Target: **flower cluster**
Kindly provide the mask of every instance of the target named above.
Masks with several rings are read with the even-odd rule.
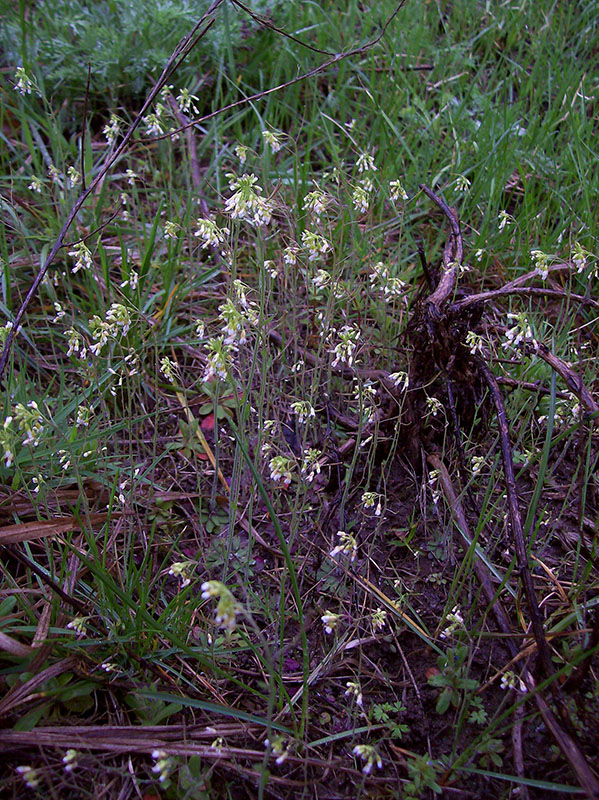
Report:
[[[43,431],[43,425],[44,421],[36,401],[31,401],[25,405],[20,403],[15,406],[13,413],[13,417],[7,417],[4,424],[5,426],[10,425],[13,419],[19,430],[21,435],[24,435],[22,442],[23,447],[30,445],[36,447],[39,445]]]
[[[280,765],[285,761],[289,754],[290,750],[290,746],[283,736],[277,735],[270,740],[265,738],[264,745],[266,749],[270,747],[272,754],[276,756],[275,761],[276,765]]]
[[[308,230],[303,230],[301,237],[303,247],[307,250],[309,261],[314,261],[322,256],[326,255],[331,249],[331,245],[324,236]]]
[[[104,127],[102,131],[109,145],[111,146],[121,133],[121,120],[113,113],[111,113],[109,121]]]
[[[35,91],[39,95],[35,81],[26,71],[21,65],[15,71],[15,82],[14,89],[23,96],[31,94]]]
[[[273,481],[279,482],[286,487],[290,485],[292,480],[293,474],[294,464],[292,460],[285,456],[280,455],[272,457],[269,462],[270,476]]]
[[[329,555],[334,558],[338,555],[348,555],[351,562],[355,560],[357,553],[357,542],[354,536],[344,531],[338,531],[337,536],[339,539],[339,544],[337,545],[331,550]]]
[[[535,272],[544,280],[548,279],[549,265],[551,258],[551,256],[538,249],[533,249],[530,253],[532,259],[535,265]]]
[[[450,637],[458,630],[462,629],[464,621],[458,606],[456,605],[446,617],[446,620],[449,624],[440,632],[440,638],[445,639]]]
[[[313,448],[309,448],[304,452],[301,467],[301,475],[307,483],[311,483],[313,481],[315,476],[320,474],[321,468],[320,460],[323,454],[322,451]]]
[[[241,144],[237,144],[234,149],[234,151],[239,160],[241,165],[245,165],[247,158],[248,147]]]
[[[536,342],[529,322],[525,314],[521,312],[516,314],[508,313],[508,317],[516,322],[511,328],[506,331],[505,336],[506,340],[503,346],[504,349],[517,347],[524,342],[530,342],[535,346]]]
[[[371,624],[373,632],[375,633],[382,629],[386,625],[387,615],[387,611],[384,609],[376,609],[371,615]]]
[[[168,757],[165,751],[161,750],[154,750],[152,753],[152,758],[154,759],[155,763],[152,768],[152,772],[158,775],[158,779],[161,784],[167,783],[171,771],[174,765],[172,759]]]
[[[473,331],[468,331],[465,339],[464,344],[469,350],[472,355],[481,354],[483,353],[483,347],[484,339],[481,335],[477,334]]]
[[[74,274],[81,270],[90,270],[93,264],[91,252],[83,240],[73,245],[73,250],[69,251],[68,255],[75,258],[75,266],[71,269]]]
[[[331,353],[336,356],[331,365],[334,367],[340,364],[346,364],[350,368],[354,362],[355,352],[358,346],[361,335],[359,329],[355,326],[346,325],[338,332],[339,342],[332,348]]]
[[[381,516],[382,512],[382,503],[385,499],[384,496],[378,493],[369,491],[363,493],[361,498],[365,509],[374,508],[374,516]]]
[[[323,214],[330,203],[330,198],[323,192],[319,189],[314,190],[314,191],[307,193],[304,198],[303,205],[304,211],[311,213],[318,221],[321,215]]]
[[[377,768],[382,769],[382,760],[375,747],[370,745],[361,744],[355,746],[352,751],[353,755],[365,762],[362,771],[366,776],[370,774],[374,765],[376,764]]]
[[[71,748],[66,751],[65,756],[61,759],[64,765],[65,771],[70,773],[76,768],[79,755],[79,752],[76,750]]]
[[[383,262],[378,262],[373,266],[370,278],[370,282],[373,287],[378,287],[383,293],[386,300],[395,298],[405,296],[407,288],[406,283],[400,279],[391,275],[390,267]]]
[[[111,340],[115,340],[120,335],[126,335],[130,329],[131,321],[129,311],[123,304],[113,303],[108,310],[104,320],[95,314],[89,322],[89,329],[94,342],[89,348],[93,355],[99,356],[104,346]],[[69,354],[79,351],[80,356],[82,357],[80,340],[75,332],[69,329]]]
[[[281,131],[271,130],[265,130],[261,132],[265,142],[271,149],[272,153],[276,153],[280,151],[283,143],[284,135]]]
[[[352,203],[355,210],[362,214],[366,214],[370,206],[371,197],[374,187],[373,181],[370,173],[375,173],[377,169],[374,163],[374,159],[371,154],[363,153],[358,158],[356,164],[358,173],[363,176],[358,183],[354,187],[352,193]]]
[[[181,582],[181,588],[186,588],[191,582],[195,565],[194,561],[189,561],[178,562],[174,562],[168,570],[169,575],[179,578]]]
[[[75,616],[66,626],[67,628],[75,631],[78,637],[82,637],[86,635],[87,629],[87,623],[90,617],[88,616]]]
[[[394,180],[389,182],[390,195],[391,199],[395,201],[400,200],[404,201],[409,199],[409,196],[402,184],[399,180]]]
[[[12,424],[13,420],[12,416],[7,416],[0,427],[0,449],[3,454],[4,461],[6,468],[11,468],[14,458],[14,434],[12,430]]]
[[[244,174],[240,178],[229,172],[229,187],[233,194],[225,203],[225,210],[234,219],[241,219],[258,226],[268,225],[272,219],[273,206],[271,202],[261,197],[261,188],[256,186],[258,179],[254,174]]]
[[[573,248],[572,257],[572,261],[577,270],[578,273],[581,273],[586,267],[588,262],[587,261],[590,255],[588,251],[584,249],[580,243],[576,241]]]
[[[195,95],[191,94],[190,90],[186,88],[182,88],[176,98],[176,102],[181,112],[185,114],[190,114],[190,112],[196,115],[199,115],[199,111],[195,103],[199,102],[199,98]]]
[[[216,378],[222,381],[226,381],[232,364],[232,355],[234,350],[234,346],[226,342],[224,336],[209,339],[204,346],[207,352],[207,361],[202,380],[207,383]]]
[[[407,372],[403,371],[399,371],[390,374],[390,378],[394,385],[401,391],[407,391],[409,384],[409,376]]]
[[[221,581],[211,580],[203,583],[201,587],[203,599],[218,598],[215,620],[216,624],[230,633],[236,628],[236,617],[241,609],[230,590]]]
[[[315,417],[315,410],[309,401],[296,401],[291,404],[291,410],[297,415],[299,424],[305,423],[309,419]]]
[[[527,693],[527,688],[523,681],[512,671],[508,670],[502,675],[500,687],[505,690],[512,689],[521,693]]]
[[[346,687],[345,696],[349,697],[354,699],[357,706],[362,707],[363,703],[363,699],[362,692],[359,682],[355,681],[346,681]]]
[[[229,229],[225,227],[219,227],[213,220],[206,218],[201,218],[197,220],[197,227],[194,235],[202,241],[202,248],[212,247],[220,249],[222,254],[224,251],[223,247],[226,243],[226,238],[229,234]]]
[[[499,212],[499,232],[501,232],[512,225],[516,222],[515,218],[504,210]]]
[[[326,610],[324,615],[320,616],[324,627],[325,633],[331,634],[336,627],[340,618],[340,615],[330,611]]]
[[[27,787],[34,789],[38,787],[40,783],[40,779],[39,776],[34,768],[28,765],[16,766],[16,770],[23,779]]]

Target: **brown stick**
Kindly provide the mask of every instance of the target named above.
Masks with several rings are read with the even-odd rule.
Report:
[[[520,515],[507,416],[500,389],[495,377],[485,362],[477,356],[475,362],[488,387],[497,413],[500,442],[507,494],[510,525],[518,562],[520,576],[522,581],[527,602],[534,636],[545,675],[549,677],[554,673],[549,648],[545,635],[540,611],[537,601],[528,564],[528,559]]]
[[[453,296],[457,279],[457,267],[462,263],[463,255],[463,240],[456,211],[448,206],[445,201],[424,184],[419,184],[422,191],[438,206],[448,219],[451,227],[451,234],[444,249],[443,260],[443,271],[439,282],[435,290],[430,296],[426,302],[429,314],[433,323],[441,318],[443,306]]]
[[[590,414],[599,411],[599,407],[584,384],[580,376],[570,368],[567,364],[554,354],[542,343],[538,343],[529,345],[534,353],[535,353],[555,370],[562,378],[568,387],[578,398],[581,403]]]

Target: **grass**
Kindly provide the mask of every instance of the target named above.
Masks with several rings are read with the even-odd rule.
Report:
[[[599,686],[592,660],[597,648],[595,361],[597,355],[596,106],[597,3],[405,3],[377,45],[369,46],[396,8],[386,0],[372,9],[329,1],[271,6],[265,26],[233,3],[223,3],[200,46],[168,81],[172,87],[80,210],[15,336],[0,398],[0,570],[1,794],[64,797],[352,797],[509,796],[516,786],[523,797],[584,795],[583,768],[569,763],[540,708],[549,703],[591,769],[595,769]],[[159,74],[165,43],[150,33],[152,69],[133,47],[127,63],[112,40],[91,56],[90,90],[86,98],[89,33],[78,35],[70,17],[47,19],[41,4],[6,4],[4,30],[11,34],[2,79],[0,335],[4,338],[80,193],[99,175]],[[437,327],[427,308],[450,232],[446,213],[419,188],[423,183],[458,212],[464,238],[464,270]],[[527,564],[518,563],[495,407],[470,349],[492,369],[505,400]],[[357,52],[307,79],[218,113],[220,109],[283,84],[352,48]],[[528,570],[551,663],[545,666],[532,630],[536,610],[523,581]],[[497,625],[480,574],[504,607],[509,631]],[[515,282],[514,291],[468,305],[468,297]],[[70,48],[48,57],[44,43],[55,38]],[[177,134],[182,122],[200,117],[206,120]],[[189,22],[187,5],[177,18],[183,32]]]

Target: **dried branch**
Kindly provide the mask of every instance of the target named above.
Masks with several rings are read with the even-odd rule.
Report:
[[[532,625],[533,633],[537,646],[543,670],[548,678],[554,673],[549,648],[545,636],[541,614],[537,601],[528,564],[528,558],[520,515],[507,416],[500,389],[495,377],[485,362],[480,357],[475,358],[478,369],[489,389],[497,414],[500,442],[507,494],[509,521],[518,562],[520,576],[523,584]]]
[[[419,184],[422,190],[441,210],[450,222],[451,232],[444,250],[443,259],[443,271],[439,282],[435,290],[426,301],[429,315],[434,323],[442,317],[442,309],[454,293],[457,279],[457,267],[462,263],[463,255],[463,240],[456,210],[448,206],[443,199],[424,184]]]
[[[583,382],[581,377],[568,366],[565,362],[555,355],[542,343],[529,344],[527,345],[531,350],[552,367],[552,369],[560,375],[568,387],[570,391],[576,395],[581,403],[590,414],[599,411],[599,406],[595,401]]]

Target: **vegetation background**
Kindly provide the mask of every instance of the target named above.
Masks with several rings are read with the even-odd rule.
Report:
[[[597,549],[597,384],[598,3],[554,0],[323,2],[156,1],[0,0],[0,204],[0,345],[11,341],[0,400],[0,732],[2,797],[292,797],[567,797],[596,791],[599,684],[593,658],[599,645]],[[482,379],[487,364],[503,394],[510,436],[507,458],[490,380]],[[162,81],[162,68],[204,13],[197,43]],[[428,299],[445,272],[458,280],[436,321]],[[484,581],[506,611],[503,629],[493,614]],[[460,218],[465,256],[457,255],[452,207]],[[77,209],[55,258],[45,265],[73,207]],[[548,721],[543,704],[559,719],[560,736]]]

